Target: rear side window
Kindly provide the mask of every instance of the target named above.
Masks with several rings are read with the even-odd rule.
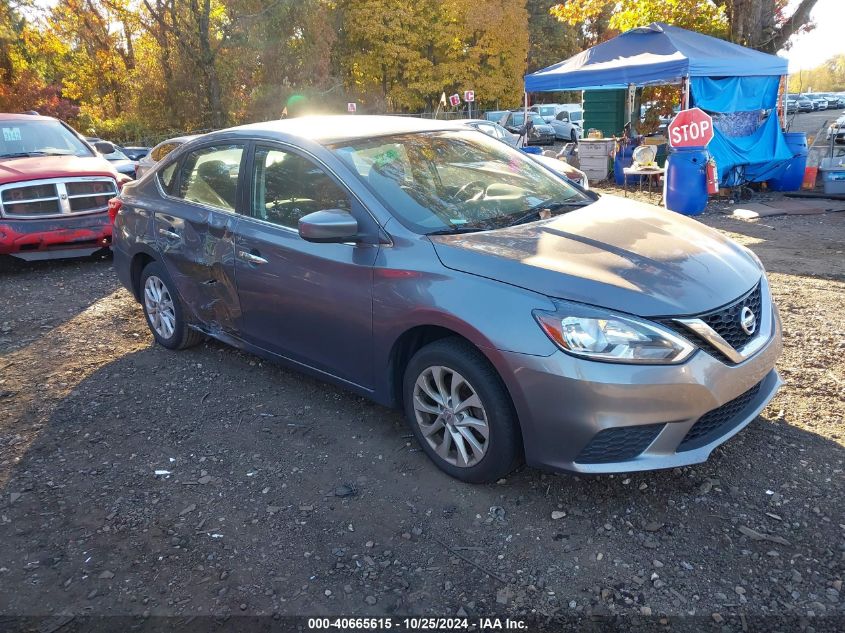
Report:
[[[178,197],[188,201],[229,211],[235,211],[237,183],[244,149],[242,145],[220,145],[198,149],[186,155],[182,162],[180,173]]]
[[[155,148],[151,153],[151,157],[154,161],[159,162],[164,158],[179,145],[175,143],[165,143]]]
[[[173,162],[162,170],[160,170],[157,177],[162,188],[168,195],[174,195],[175,191],[175,177],[177,170],[177,162]]]

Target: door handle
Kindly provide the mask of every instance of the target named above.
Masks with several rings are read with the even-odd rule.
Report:
[[[158,231],[159,235],[170,238],[175,239],[181,239],[180,235],[173,231],[159,227]]]
[[[245,251],[238,251],[238,257],[243,260],[252,264],[267,264],[268,260],[258,255]]]

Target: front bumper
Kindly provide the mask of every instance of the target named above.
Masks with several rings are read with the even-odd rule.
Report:
[[[29,219],[25,220],[0,218],[0,255],[11,255],[28,261],[68,257],[80,257],[90,255],[111,245],[112,227],[107,212],[84,215],[45,219]]]
[[[737,365],[728,365],[699,349],[685,364],[657,366],[614,364],[579,359],[559,351],[547,358],[503,351],[504,368],[500,372],[506,379],[521,423],[527,463],[531,466],[584,473],[615,473],[670,468],[704,462],[713,450],[753,421],[774,396],[782,382],[774,367],[782,349],[780,322],[775,309],[772,334],[765,346],[752,357]]]

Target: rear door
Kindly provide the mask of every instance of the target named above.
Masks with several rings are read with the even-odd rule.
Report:
[[[236,255],[235,274],[242,313],[241,336],[256,345],[365,388],[372,388],[372,286],[373,266],[378,253],[378,226],[361,204],[322,164],[288,146],[258,144],[255,148],[248,175],[250,207],[247,216],[241,219],[235,246]],[[350,211],[358,220],[362,243],[324,244],[307,242],[298,235],[298,220],[312,211],[338,208]]]
[[[157,247],[184,304],[196,320],[210,330],[232,331],[240,312],[234,280],[234,239],[238,210],[243,207],[241,186],[238,181],[246,156],[245,143],[219,143],[198,148],[184,156],[182,160],[162,170],[160,183],[169,204],[154,213],[154,230]]]

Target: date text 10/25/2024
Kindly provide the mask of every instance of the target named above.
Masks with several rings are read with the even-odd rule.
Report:
[[[338,617],[334,618],[309,618],[307,624],[309,630],[338,630],[342,631],[363,630],[427,631],[465,630],[484,631],[501,631],[510,630],[514,631],[527,630],[528,626],[524,620],[493,617],[468,618],[464,617],[439,618],[431,617],[407,617],[403,618],[381,617]]]

